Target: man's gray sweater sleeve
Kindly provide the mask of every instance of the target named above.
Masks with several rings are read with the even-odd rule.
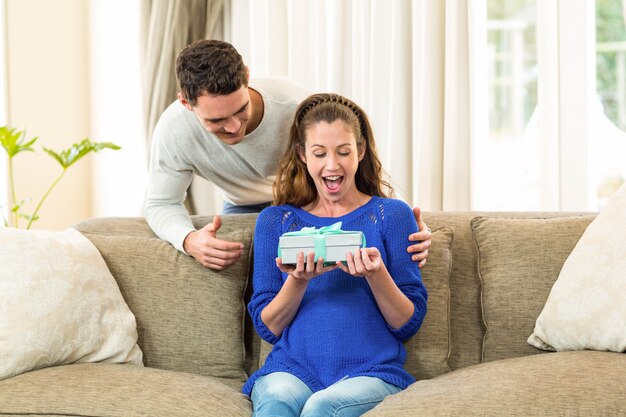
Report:
[[[187,235],[195,229],[188,213],[183,203],[193,176],[192,168],[185,165],[180,156],[180,150],[167,145],[176,142],[165,136],[172,134],[165,125],[161,124],[156,127],[154,132],[148,181],[144,210],[145,217],[152,230],[161,238],[171,243],[175,248],[184,253],[183,242]]]

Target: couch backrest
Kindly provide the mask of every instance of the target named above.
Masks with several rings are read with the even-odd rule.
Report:
[[[450,322],[451,346],[448,364],[451,370],[482,363],[484,354],[483,347],[487,334],[486,314],[496,307],[505,307],[505,314],[497,319],[506,321],[511,319],[521,321],[516,315],[527,314],[524,323],[515,323],[504,331],[496,327],[490,336],[500,331],[500,343],[506,352],[500,358],[519,356],[511,347],[528,346],[524,353],[543,353],[539,350],[526,345],[526,340],[533,330],[534,322],[540,311],[533,311],[542,308],[567,256],[595,215],[587,213],[545,212],[424,212],[424,220],[433,230],[444,225],[454,228],[454,239],[452,247],[452,266],[450,278]],[[485,277],[485,271],[481,269],[480,256],[500,257],[491,261],[502,263],[504,272],[497,276],[492,273],[487,277],[493,281],[507,282],[512,280],[520,271],[507,269],[507,263],[514,257],[523,257],[528,266],[527,270],[521,272],[524,278],[517,286],[518,291],[495,294],[491,305],[486,305],[481,278]],[[491,235],[481,229],[483,239],[477,242],[473,227],[478,219],[498,219],[486,227],[492,227]],[[512,233],[513,225],[525,231],[520,237]],[[502,236],[498,241],[491,236]],[[560,229],[564,233],[555,233]]]
[[[244,307],[251,294],[252,242],[256,215],[224,215],[219,235],[232,240],[245,241],[248,255],[237,264],[220,273],[202,268],[192,259],[156,237],[142,218],[102,218],[90,220],[75,226],[98,247],[114,275],[127,302],[137,318],[140,345],[147,366],[191,372],[222,378],[232,386],[239,386],[247,375],[257,369],[268,349],[263,349]],[[407,343],[407,368],[419,379],[482,362],[485,353],[483,347],[487,330],[485,316],[494,306],[485,306],[480,270],[480,257],[496,257],[507,245],[514,249],[527,240],[509,231],[514,226],[528,233],[528,246],[520,256],[527,256],[529,265],[550,263],[548,272],[541,270],[524,278],[520,294],[513,294],[517,304],[504,301],[512,316],[518,313],[514,309],[531,310],[524,322],[491,339],[500,351],[509,349],[509,340],[521,347],[532,331],[531,319],[543,305],[565,259],[594,216],[582,213],[424,212],[425,221],[433,231],[433,246],[430,251],[430,261],[423,270],[424,281],[431,295],[427,317],[418,336]],[[477,243],[472,226],[476,227],[477,218],[499,220],[480,222],[481,241]],[[194,225],[201,227],[212,220],[212,216],[193,216]],[[494,259],[506,266],[506,261],[518,253],[503,250],[501,259]],[[515,274],[501,273],[501,277],[489,275],[490,280],[506,282]],[[502,236],[495,251],[490,243],[492,236]],[[495,300],[507,300],[511,294],[496,294]],[[503,357],[520,355],[511,348],[511,355],[498,353]],[[566,230],[553,239],[553,230]],[[555,255],[547,258],[541,255],[546,250]],[[529,347],[523,353],[541,353]],[[497,335],[498,331],[494,325],[489,336]],[[534,291],[525,291],[524,284]]]

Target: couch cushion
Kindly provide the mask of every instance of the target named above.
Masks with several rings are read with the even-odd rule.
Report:
[[[251,415],[251,402],[237,389],[226,385],[216,379],[192,374],[125,365],[97,364],[76,364],[48,368],[23,374],[0,382],[0,415],[106,416],[111,417],[143,416],[150,417],[173,417],[214,416],[237,417]]]
[[[0,379],[48,366],[81,362],[131,363],[141,365],[142,353],[137,345],[137,333],[135,317],[126,304],[115,281],[100,254],[90,241],[73,228],[58,232],[42,230],[20,230],[0,227]]]
[[[363,416],[372,417],[425,416],[497,416],[508,415],[531,416],[620,416],[626,414],[626,377],[624,373],[626,366],[626,355],[605,352],[581,351],[543,354],[491,362],[460,369],[430,380],[418,381],[401,393],[388,397],[374,409]]]
[[[484,334],[484,328],[480,304],[480,283],[476,267],[476,251],[469,223],[476,213],[424,212],[424,218],[429,227],[434,230],[443,226],[453,227],[454,233],[454,240],[452,246],[452,265],[449,282],[450,292],[450,315],[451,349],[447,363],[452,370],[481,362],[482,342]]]
[[[417,334],[406,342],[407,357],[405,368],[418,380],[431,378],[450,371],[447,360],[450,352],[450,295],[449,280],[452,262],[451,249],[454,237],[454,230],[448,226],[443,226],[432,231],[432,242],[427,262],[422,271],[422,280],[428,292],[428,299],[427,312],[422,325]]]
[[[244,371],[243,324],[245,311],[243,301],[247,283],[252,230],[237,223],[236,218],[224,216],[223,225],[218,234],[220,238],[244,243],[244,253],[239,261],[219,273],[202,266],[191,257],[178,251],[168,243],[156,237],[149,229],[143,219],[101,219],[76,226],[98,247],[117,282],[130,308],[137,318],[138,342],[144,353],[144,365],[156,368],[189,372],[223,379],[227,383],[231,382],[239,386],[247,379]]]
[[[626,351],[626,237],[626,183],[612,196],[604,209],[588,227],[565,263],[551,291],[547,302],[536,323],[534,332],[527,341],[538,348],[550,350],[578,350],[582,349],[609,350],[617,352]]]
[[[568,216],[570,217],[522,219],[487,217],[478,217],[472,220],[471,225],[478,254],[478,271],[482,284],[482,308],[486,331],[483,341],[482,361],[487,361],[539,353],[539,349],[528,345],[527,340],[544,305],[551,287],[555,282],[565,260],[588,225],[595,216]]]

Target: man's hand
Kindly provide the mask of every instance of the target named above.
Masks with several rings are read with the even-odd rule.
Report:
[[[421,211],[419,207],[415,207],[413,210],[414,214],[419,230],[419,232],[411,234],[408,239],[411,241],[420,241],[420,243],[411,245],[406,249],[410,253],[415,253],[412,257],[412,261],[418,261],[418,267],[421,268],[425,265],[428,255],[428,250],[431,245],[431,238],[432,234],[430,230],[424,222],[421,215]]]
[[[217,232],[221,226],[221,217],[215,216],[212,223],[208,224],[201,229],[192,232],[188,234],[183,243],[183,247],[187,253],[194,257],[201,264],[206,267],[217,270],[221,270],[236,262],[243,253],[243,243],[221,240],[216,237]]]

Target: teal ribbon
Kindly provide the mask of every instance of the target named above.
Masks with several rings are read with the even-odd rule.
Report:
[[[314,245],[315,259],[319,259],[320,255],[323,259],[326,259],[326,236],[336,234],[350,234],[355,232],[341,230],[342,222],[340,221],[328,226],[320,227],[322,228],[308,227],[303,227],[300,231],[287,232],[282,235],[285,236],[313,236],[314,240]],[[366,247],[365,235],[361,233],[362,239],[362,247]],[[278,256],[281,257],[281,249],[279,246],[278,251]]]

